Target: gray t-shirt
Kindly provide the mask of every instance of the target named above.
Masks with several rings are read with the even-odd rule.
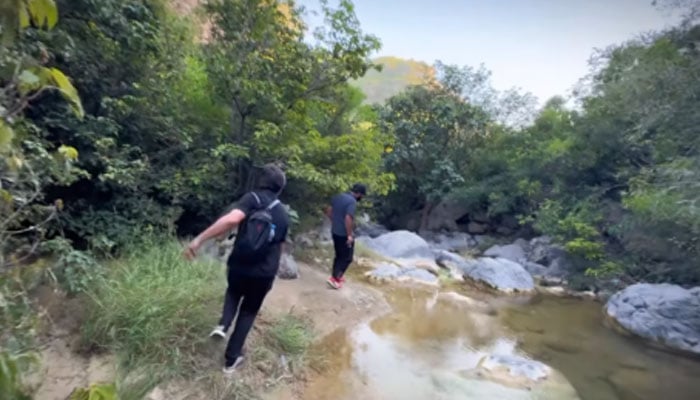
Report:
[[[350,215],[354,220],[357,200],[349,193],[342,193],[333,197],[331,201],[332,212],[331,216],[332,226],[332,235],[347,237],[347,232],[345,226],[345,219],[346,215]]]

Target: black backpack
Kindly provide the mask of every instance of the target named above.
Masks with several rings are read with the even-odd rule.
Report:
[[[271,244],[275,237],[276,228],[270,211],[281,202],[277,199],[273,200],[266,207],[262,208],[262,203],[257,193],[251,192],[258,204],[258,209],[250,215],[246,217],[242,231],[238,235],[234,247],[234,251],[237,259],[244,262],[256,262],[263,259],[269,250]]]

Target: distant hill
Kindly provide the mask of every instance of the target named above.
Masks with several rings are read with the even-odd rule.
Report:
[[[369,71],[365,76],[353,82],[352,83],[363,91],[367,97],[366,102],[371,103],[382,103],[387,99],[400,92],[408,86],[426,83],[435,78],[435,71],[431,66],[424,62],[394,57],[381,57],[374,60],[374,62],[383,65],[383,70],[380,72],[373,70]]]

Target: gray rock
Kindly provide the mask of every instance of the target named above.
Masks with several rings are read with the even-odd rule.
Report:
[[[522,264],[525,269],[533,276],[539,277],[543,277],[547,275],[548,271],[547,267],[544,266],[533,262],[528,261]]]
[[[624,330],[639,336],[662,344],[672,348],[700,354],[700,286],[689,290],[676,285],[666,284],[635,284],[613,295],[606,304],[605,309],[606,314],[618,323]]]
[[[479,363],[478,368],[492,373],[501,370],[508,373],[511,377],[517,380],[524,380],[531,383],[539,382],[549,377],[552,371],[550,367],[543,363],[513,354],[492,354],[483,358]]]
[[[466,277],[476,281],[481,282],[497,290],[508,293],[513,292],[529,292],[534,291],[535,287],[532,276],[525,269],[522,265],[504,258],[480,258],[475,261],[469,262],[470,266],[464,271]]]
[[[567,258],[556,258],[551,262],[547,268],[546,276],[551,278],[555,278],[562,279],[568,276],[571,265]]]
[[[565,250],[561,246],[553,244],[551,238],[546,236],[541,236],[531,240],[529,244],[529,250],[527,255],[529,261],[544,265],[550,265],[554,260],[566,258],[567,254]]]
[[[390,232],[387,228],[382,225],[372,221],[368,215],[364,214],[362,217],[357,219],[357,224],[355,230],[355,235],[359,237],[360,236],[366,236],[371,238],[375,238],[384,234]]]
[[[382,263],[373,270],[366,273],[369,278],[382,281],[393,280],[399,281],[404,280],[409,280],[421,283],[436,284],[438,283],[438,278],[426,270],[418,268],[404,268],[388,263]]]
[[[456,201],[448,200],[444,200],[439,203],[431,210],[427,220],[425,228],[432,231],[446,230],[451,231],[456,231],[458,228],[457,221],[469,211],[467,206]]]
[[[456,232],[447,234],[443,233],[433,234],[427,235],[426,239],[435,249],[442,250],[454,251],[458,252],[468,250],[475,247],[477,243],[471,235],[461,232]]]
[[[367,273],[367,275],[374,278],[383,279],[396,279],[401,273],[401,268],[395,265],[387,263],[382,263],[373,270]]]
[[[516,263],[523,263],[527,262],[527,259],[525,249],[518,243],[515,243],[507,245],[499,246],[500,245],[495,245],[491,247],[484,252],[484,255],[488,257],[503,258],[512,261]]]
[[[434,275],[424,269],[414,268],[409,269],[403,270],[399,277],[400,280],[402,278],[416,281],[430,283],[438,283],[438,278]]]
[[[423,238],[412,232],[403,230],[400,230],[387,233],[375,238],[363,238],[360,242],[365,245],[371,250],[387,258],[411,258],[413,257],[434,259],[434,254],[429,245]]]
[[[444,250],[436,252],[435,262],[441,267],[446,269],[450,269],[456,267],[461,270],[465,270],[471,266],[464,258],[457,254],[447,251]]]
[[[483,234],[487,232],[488,230],[488,225],[487,225],[483,223],[473,222],[469,222],[467,226],[467,230],[469,233],[476,234]]]
[[[291,254],[287,253],[283,253],[280,260],[279,270],[278,268],[277,276],[282,279],[297,279],[299,276],[299,269],[298,265],[296,261]]]

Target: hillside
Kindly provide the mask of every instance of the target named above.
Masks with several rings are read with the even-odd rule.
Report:
[[[374,60],[375,62],[383,65],[382,71],[371,70],[363,77],[351,83],[358,87],[366,94],[368,103],[382,103],[387,99],[396,94],[408,86],[422,83],[435,78],[435,70],[429,65],[423,62],[395,57],[381,57]]]

